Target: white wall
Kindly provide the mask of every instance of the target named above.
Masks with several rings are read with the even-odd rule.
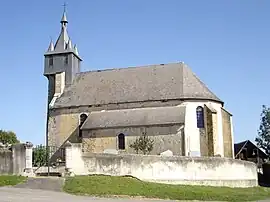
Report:
[[[232,154],[233,156],[231,157],[235,158],[234,147],[234,128],[232,116],[230,118],[231,127],[231,131],[232,143]]]
[[[200,151],[200,135],[199,130],[197,127],[196,109],[199,105],[200,106],[204,107],[204,105],[210,106],[217,111],[217,133],[218,135],[217,142],[214,146],[214,155],[220,154],[223,158],[224,155],[222,127],[222,118],[221,109],[222,105],[220,103],[212,102],[207,102],[188,101],[190,102],[185,102],[180,105],[185,105],[186,107],[185,124],[185,132],[186,152],[186,156],[201,156]]]
[[[130,175],[145,181],[174,184],[206,185],[215,186],[244,187],[248,187],[257,186],[257,169],[254,163],[250,162],[227,158],[213,157],[209,158],[199,157],[164,156],[145,155],[131,155],[95,154],[81,154],[78,146],[73,147],[72,162],[73,167],[70,171],[76,175],[103,174],[107,175],[120,176]]]

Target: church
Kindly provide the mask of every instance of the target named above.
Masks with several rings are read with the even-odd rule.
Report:
[[[145,66],[114,69],[99,70],[84,72],[80,71],[82,60],[79,54],[77,46],[73,44],[67,30],[68,21],[65,10],[61,20],[61,29],[60,34],[56,42],[51,41],[48,49],[45,53],[44,70],[44,75],[48,80],[48,103],[46,139],[48,146],[60,148],[68,141],[76,143],[81,143],[83,152],[101,153],[109,149],[118,151],[122,153],[136,153],[130,146],[140,135],[145,134],[154,140],[153,149],[150,154],[157,155],[168,150],[172,151],[174,155],[187,156],[217,156],[234,158],[233,143],[233,134],[232,115],[224,107],[224,102],[215,95],[192,71],[188,65],[183,63],[154,64]]]

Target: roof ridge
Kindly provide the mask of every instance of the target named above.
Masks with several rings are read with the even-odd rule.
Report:
[[[155,64],[143,65],[133,66],[113,68],[101,69],[90,70],[78,73],[79,74],[85,74],[95,72],[114,71],[119,70],[121,71],[129,69],[133,69],[142,68],[150,67],[148,68],[155,66],[162,66],[176,64],[184,64],[184,62],[180,62],[182,61],[178,62],[174,62],[166,63]]]

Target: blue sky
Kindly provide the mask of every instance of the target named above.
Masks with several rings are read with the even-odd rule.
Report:
[[[235,142],[247,139],[254,140],[259,126],[261,109],[262,104],[270,105],[269,93],[270,55],[270,1],[264,0],[219,0],[189,1],[175,0],[102,0],[81,1],[69,0],[67,9],[69,22],[68,26],[69,34],[74,42],[78,44],[79,52],[83,59],[82,71],[88,70],[165,63],[182,61],[191,66],[192,70],[206,83],[209,88],[225,101],[225,106],[233,115],[235,138]],[[2,1],[0,9],[0,45],[1,70],[0,89],[1,96],[0,103],[0,128],[7,130],[13,130],[21,141],[31,141],[35,144],[44,143],[47,94],[47,81],[43,74],[43,55],[48,47],[51,35],[55,42],[60,31],[60,20],[63,9],[63,1],[55,0],[40,1],[32,0],[25,1]]]

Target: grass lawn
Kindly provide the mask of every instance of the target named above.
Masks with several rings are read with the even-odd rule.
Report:
[[[4,175],[0,176],[0,187],[3,186],[8,186],[12,185],[11,186],[24,182],[26,179],[27,178],[22,176],[8,175]]]
[[[270,198],[270,188],[257,187],[253,188],[232,188],[218,187],[196,186],[174,185],[170,185],[154,183],[143,182],[139,180],[129,177],[118,177],[106,176],[94,175],[92,176],[81,176],[71,177],[67,178],[64,186],[64,190],[69,193],[79,195],[108,196],[140,196],[148,198],[158,198],[162,199],[183,200],[205,200],[228,201],[251,201],[263,199]]]

